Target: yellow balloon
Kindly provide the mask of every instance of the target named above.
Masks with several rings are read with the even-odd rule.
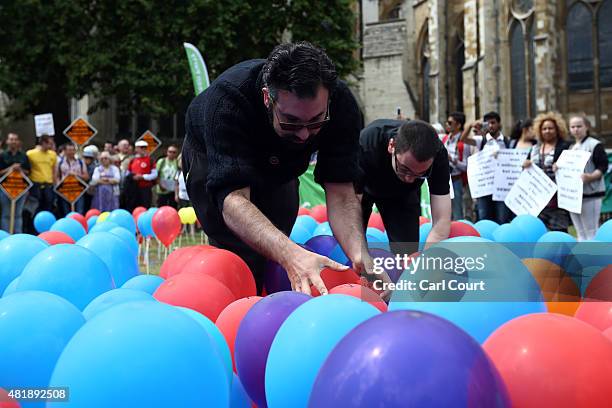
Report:
[[[107,219],[110,214],[110,212],[105,212],[101,213],[96,221],[96,224],[103,222]]]
[[[188,224],[195,224],[197,219],[197,217],[195,211],[193,207],[187,207],[186,210],[186,220]]]
[[[180,208],[178,212],[179,217],[182,224],[188,224],[188,221],[187,208]]]

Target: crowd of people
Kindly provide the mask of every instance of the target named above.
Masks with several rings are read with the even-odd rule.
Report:
[[[452,112],[447,119],[445,132],[441,137],[447,150],[455,197],[452,201],[452,220],[470,219],[474,221],[486,219],[502,224],[510,221],[514,215],[502,201],[494,201],[491,195],[477,198],[475,202],[471,199],[467,179],[467,160],[469,156],[487,148],[512,149],[524,150],[526,157],[523,168],[533,165],[540,167],[554,182],[557,169],[556,162],[564,150],[581,150],[589,152],[591,156],[582,175],[583,191],[582,212],[577,214],[558,207],[556,194],[539,215],[549,230],[567,232],[570,225],[574,226],[579,241],[593,239],[598,228],[602,203],[606,190],[603,176],[607,171],[609,166],[604,144],[593,135],[588,119],[583,115],[573,115],[569,117],[569,129],[567,122],[559,113],[553,112],[542,113],[534,119],[523,119],[515,123],[509,137],[503,135],[500,115],[495,112],[488,112],[482,119],[466,124],[465,114],[458,112]]]
[[[16,200],[13,233],[36,233],[33,226],[33,218],[39,211],[49,211],[61,218],[73,210],[82,214],[93,208],[103,211],[111,211],[118,208],[132,210],[138,206],[151,207],[154,203],[153,197],[155,192],[157,206],[186,207],[189,203],[182,177],[178,145],[169,145],[166,149],[166,154],[155,161],[149,155],[147,142],[142,140],[136,141],[133,145],[127,138],[115,143],[108,141],[102,146],[90,144],[80,149],[72,142],[56,146],[53,136],[43,135],[37,138],[36,146],[28,150],[24,150],[21,139],[16,133],[9,133],[0,150],[0,177],[18,168],[32,181],[32,186],[27,193]],[[75,175],[87,185],[84,194],[72,204],[55,191],[67,175]],[[1,230],[10,231],[11,201],[7,195],[0,191]]]

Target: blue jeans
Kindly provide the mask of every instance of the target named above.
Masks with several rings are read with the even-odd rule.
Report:
[[[16,234],[18,233],[22,233],[22,225],[23,221],[22,214],[25,201],[27,197],[27,193],[23,195],[16,201],[15,206],[15,218],[14,227],[13,231],[10,231],[10,219],[11,201],[8,196],[1,192],[0,193],[0,208],[2,213],[1,218],[0,229],[10,233],[11,232]]]
[[[62,198],[63,197],[58,196],[57,198],[59,205],[58,205],[61,216],[64,217],[72,211],[70,203]],[[84,215],[85,198],[83,194],[75,203],[75,211],[83,215]]]
[[[458,179],[452,181],[453,188],[454,192],[454,197],[452,200],[452,220],[456,221],[464,219],[463,204],[463,182],[461,178],[456,178]]]
[[[507,207],[503,201],[492,201],[492,195],[477,198],[478,216],[479,221],[485,219],[494,221],[501,225],[502,224],[508,222],[510,218],[510,211]]]

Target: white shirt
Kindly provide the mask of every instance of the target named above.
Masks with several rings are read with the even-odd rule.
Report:
[[[176,178],[178,182],[178,195],[179,199],[188,201],[189,197],[187,191],[186,184],[183,172],[181,171],[177,174]]]

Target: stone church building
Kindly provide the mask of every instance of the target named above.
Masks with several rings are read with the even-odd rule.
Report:
[[[366,123],[380,117],[394,117],[398,106],[406,117],[444,123],[448,114],[453,111],[464,111],[469,121],[492,110],[500,112],[506,135],[516,120],[550,110],[560,111],[564,116],[574,113],[585,113],[597,133],[612,143],[612,0],[360,0],[360,16],[362,44],[363,74],[359,82],[359,96],[362,102]]]

